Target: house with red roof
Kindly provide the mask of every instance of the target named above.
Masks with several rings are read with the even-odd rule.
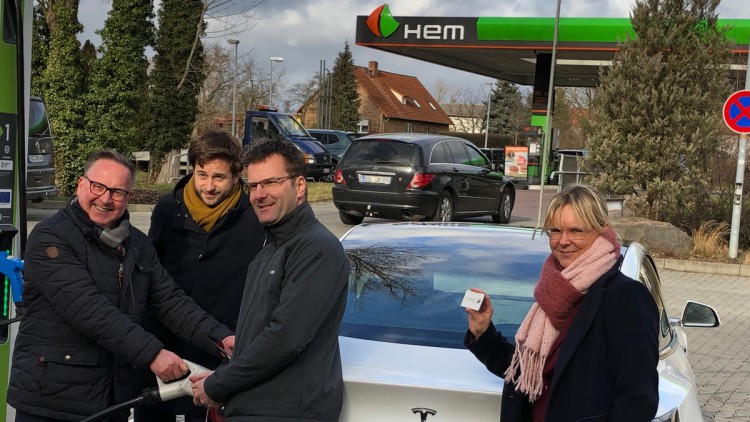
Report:
[[[416,77],[379,70],[377,61],[370,61],[367,67],[355,66],[355,74],[360,103],[359,113],[360,117],[359,131],[369,133],[414,132],[425,133],[434,133],[440,131],[446,131],[453,122],[432,96]],[[318,96],[314,95],[298,111],[303,125],[308,128],[318,128]]]

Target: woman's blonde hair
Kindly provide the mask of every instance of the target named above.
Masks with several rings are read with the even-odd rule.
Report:
[[[570,205],[575,214],[590,228],[600,234],[605,231],[605,226],[609,225],[608,212],[606,202],[600,192],[594,188],[586,185],[578,184],[566,185],[561,192],[554,196],[551,200],[546,213],[544,224],[545,229],[552,227],[552,220],[555,215],[563,209],[566,205]]]

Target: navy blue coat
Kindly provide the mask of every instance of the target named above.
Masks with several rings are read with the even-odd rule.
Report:
[[[205,310],[229,328],[235,330],[249,264],[261,249],[263,242],[263,227],[258,220],[246,194],[241,192],[239,202],[207,232],[194,221],[184,202],[184,189],[193,189],[189,182],[191,175],[187,175],[175,185],[173,192],[160,198],[153,211],[148,235],[162,264],[177,284]],[[215,368],[222,362],[217,350],[210,355],[169,332],[148,313],[143,326],[158,337],[168,349],[189,360],[211,369]],[[155,412],[166,410],[173,414],[205,414],[204,408],[193,405],[192,398],[186,397],[156,407],[137,409],[136,420],[152,420],[159,417],[149,413],[151,409]],[[143,388],[154,385],[154,376],[144,372]]]
[[[184,202],[183,196],[191,175],[187,175],[177,183],[173,192],[160,198],[152,213],[148,236],[154,247],[161,263],[177,284],[207,312],[231,330],[235,329],[249,264],[261,249],[263,242],[263,227],[258,220],[250,204],[248,196],[242,192],[239,202],[207,232],[193,220]],[[144,326],[164,342],[166,347],[182,357],[213,369],[220,363],[219,354],[206,355],[188,343],[180,340],[164,329],[152,318],[147,318]]]
[[[155,251],[143,233],[133,227],[123,245],[126,252],[121,257],[98,239],[95,226],[76,205],[70,205],[35,227],[29,237],[25,254],[25,282],[23,296],[26,306],[15,343],[7,400],[15,409],[40,416],[64,420],[80,420],[102,410],[108,406],[131,399],[138,393],[134,387],[135,367],[147,368],[162,348],[162,343],[140,326],[146,307],[170,330],[209,351],[214,346],[207,340],[210,335],[221,339],[232,333],[207,314],[175,284],[158,261]]]
[[[658,404],[658,330],[659,316],[655,301],[645,286],[619,273],[619,262],[594,283],[582,300],[568,333],[562,344],[554,371],[545,420],[551,422],[572,421],[601,422],[649,422],[654,418]],[[481,337],[469,345],[472,333],[466,332],[465,345],[493,373],[502,377],[510,363],[515,348],[492,325]],[[505,382],[501,407],[501,421],[531,421],[531,405],[525,395],[516,391],[512,383]]]

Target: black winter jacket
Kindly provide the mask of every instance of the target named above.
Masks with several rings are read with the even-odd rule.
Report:
[[[151,223],[148,235],[162,264],[178,285],[206,311],[233,331],[236,327],[248,265],[261,249],[263,240],[263,227],[258,220],[246,194],[241,193],[238,203],[207,232],[194,221],[184,202],[184,189],[192,189],[190,182],[191,174],[179,181],[172,192],[160,198],[151,215]],[[170,332],[151,314],[147,312],[143,326],[164,343],[167,349],[175,352],[181,357],[211,369],[216,368],[221,362],[218,351],[208,354]],[[182,397],[160,405],[161,410],[155,407],[136,409],[136,420],[147,420],[156,418],[162,412],[168,411],[173,414],[205,415],[205,408],[193,405],[192,397]],[[155,386],[156,381],[150,371],[141,371],[140,385],[144,388]]]
[[[76,204],[67,207],[36,226],[29,237],[25,254],[25,283],[23,297],[26,306],[15,344],[7,400],[14,408],[34,415],[65,420],[80,420],[109,406],[135,397],[133,366],[147,368],[162,348],[162,344],[140,326],[146,306],[150,307],[167,327],[209,351],[213,347],[207,339],[209,334],[222,339],[232,332],[199,308],[172,280],[159,263],[155,252],[144,233],[131,227],[129,237],[124,241],[125,254],[121,257],[98,239],[94,225]]]
[[[658,325],[659,317],[655,301],[644,285],[625,276],[619,270],[619,262],[591,286],[581,302],[574,320],[561,346],[553,375],[545,417],[545,421],[628,422],[651,422],[657,410],[658,400]],[[514,347],[491,324],[489,329],[471,344],[472,334],[468,331],[463,343],[494,374],[503,377],[512,357]],[[531,406],[527,396],[516,391],[513,383],[507,382],[503,389],[501,408],[501,421],[531,422]]]
[[[183,193],[192,175],[187,175],[178,183],[173,192],[160,198],[153,211],[148,236],[154,247],[161,263],[177,284],[207,312],[233,331],[236,327],[248,265],[261,249],[263,240],[263,227],[258,220],[250,204],[248,196],[242,192],[239,201],[208,233],[197,225],[189,213],[183,199]],[[211,355],[205,354],[189,343],[176,337],[155,320],[151,314],[147,314],[144,327],[159,338],[168,348],[182,357],[209,368],[215,368],[221,363],[215,350]]]
[[[309,204],[304,203],[274,226],[267,227],[267,243],[250,265],[237,330],[234,356],[205,381],[204,388],[209,397],[225,404],[226,421],[338,420],[342,404],[343,386],[338,339],[338,331],[345,307],[349,267],[348,260],[338,239],[317,221]]]

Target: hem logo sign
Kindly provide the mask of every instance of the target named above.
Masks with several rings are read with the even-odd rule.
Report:
[[[388,37],[394,33],[400,25],[392,16],[389,8],[387,4],[383,4],[374,10],[369,16],[367,20],[367,26],[373,34],[379,37]]]
[[[403,33],[404,40],[408,40],[412,35],[415,39],[436,40],[463,40],[465,35],[465,29],[463,25],[440,25],[436,24],[424,25],[417,24],[415,28],[411,28],[405,23]],[[394,34],[401,24],[394,19],[387,4],[383,4],[374,10],[368,17],[366,22],[369,29],[374,35],[383,38],[387,38]]]

